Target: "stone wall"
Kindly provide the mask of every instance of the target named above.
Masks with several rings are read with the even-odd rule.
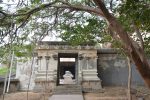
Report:
[[[35,85],[35,81],[34,83],[35,78],[35,74],[37,71],[36,72],[37,69],[36,58],[32,59],[31,59],[26,62],[19,62],[17,63],[16,76],[16,80],[17,78],[20,82],[20,90],[24,90],[22,91],[29,90],[33,90],[33,89]]]
[[[105,86],[127,86],[128,78],[128,70],[127,59],[120,54],[115,51],[111,49],[102,49],[98,51],[98,75],[102,81],[102,85]],[[136,86],[139,85],[144,85],[143,79],[141,77],[137,70],[135,65],[133,64],[131,64],[132,68],[132,85]]]
[[[36,74],[35,75],[35,89],[38,88],[43,88],[43,86],[46,86],[42,84],[54,84],[48,89],[52,89],[50,91],[54,90],[54,85],[59,85],[60,78],[59,77],[59,71],[62,71],[58,68],[60,68],[60,58],[70,58],[72,57],[76,59],[75,63],[75,71],[76,79],[75,77],[76,84],[81,84],[83,88],[91,88],[96,87],[98,88],[97,84],[100,86],[101,82],[97,76],[97,48],[93,45],[88,45],[74,46],[67,44],[63,42],[42,42],[38,45],[37,49],[38,61],[38,69]],[[49,81],[49,83],[45,82],[48,81]],[[47,72],[47,76],[46,78],[46,74]],[[100,88],[102,87],[98,87]]]
[[[17,79],[11,79],[10,82],[9,93],[16,92],[18,91],[20,87],[19,80]],[[4,87],[4,79],[1,79],[0,82],[0,95],[4,94],[3,93]]]

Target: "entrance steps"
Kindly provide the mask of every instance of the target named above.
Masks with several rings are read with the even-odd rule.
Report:
[[[128,98],[126,97],[88,97],[90,98],[85,98],[85,100],[128,100]]]
[[[80,85],[63,85],[61,86],[57,86],[53,92],[53,95],[48,99],[51,100],[84,100],[83,97],[82,93],[82,89]]]
[[[54,96],[55,94],[59,95],[58,94],[60,95],[65,94],[70,94],[68,95],[73,94],[82,94],[82,89],[80,85],[64,85],[60,86],[57,86],[55,90],[53,92]]]

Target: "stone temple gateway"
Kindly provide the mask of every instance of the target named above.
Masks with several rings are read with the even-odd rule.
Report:
[[[70,85],[74,86],[75,85],[80,85],[81,87],[84,91],[89,90],[97,90],[101,89],[101,81],[98,77],[97,68],[97,49],[94,44],[89,44],[76,46],[72,46],[65,42],[39,42],[38,44],[37,51],[38,65],[37,70],[35,76],[35,90],[39,91],[43,90],[52,91],[59,86],[63,86]],[[67,83],[64,77],[65,77],[66,72],[68,72],[72,75],[71,80],[72,81]]]

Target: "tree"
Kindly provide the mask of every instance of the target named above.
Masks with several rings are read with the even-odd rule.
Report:
[[[119,2],[116,0],[105,0],[104,2],[101,0],[72,0],[68,1],[64,0],[52,0],[48,2],[44,2],[40,0],[27,0],[28,2],[27,3],[23,2],[24,1],[18,3],[18,8],[14,14],[2,10],[0,11],[1,17],[0,21],[1,19],[2,23],[0,25],[2,29],[7,26],[11,26],[11,28],[15,26],[15,30],[11,33],[12,35],[17,34],[18,30],[23,30],[23,27],[30,28],[28,27],[32,26],[34,27],[28,31],[33,31],[38,32],[38,29],[34,26],[38,27],[37,24],[43,25],[40,29],[41,32],[43,32],[42,37],[48,34],[50,30],[52,33],[53,31],[62,32],[61,28],[65,28],[61,26],[67,24],[68,24],[70,29],[72,25],[73,26],[76,26],[75,29],[81,29],[79,31],[75,30],[76,33],[79,33],[82,29],[84,29],[88,32],[93,32],[85,29],[87,29],[88,25],[87,26],[82,24],[83,23],[93,16],[97,18],[100,22],[100,20],[105,20],[107,24],[108,25],[101,26],[107,28],[107,31],[111,36],[114,40],[116,40],[121,43],[121,46],[126,53],[129,58],[135,63],[139,72],[150,89],[150,64],[149,64],[145,54],[144,43],[141,32],[142,33],[146,32],[145,33],[146,38],[147,38],[150,30],[149,25],[150,24],[149,19],[149,15],[148,11],[150,11],[150,4],[148,0],[129,0],[125,1],[123,0]],[[137,35],[136,39],[137,39],[137,37],[140,42],[135,41],[132,37],[135,31]],[[10,23],[9,18],[13,19],[13,22]],[[92,39],[92,35],[87,35],[88,36]],[[7,36],[7,33],[2,35]],[[22,6],[23,4],[23,8],[20,7],[20,5]],[[8,24],[3,24],[3,23],[7,23]],[[68,31],[65,32],[67,34]],[[146,45],[149,45],[149,41],[148,44]],[[97,28],[97,26],[94,27]],[[133,13],[131,12],[134,11]],[[137,13],[140,12],[142,13]],[[141,22],[143,21],[144,23]]]

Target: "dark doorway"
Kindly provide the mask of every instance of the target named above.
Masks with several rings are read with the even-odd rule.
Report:
[[[70,71],[73,76],[73,79],[75,79],[75,62],[60,62],[60,78],[63,79],[63,75],[64,75],[66,71]],[[71,59],[72,59],[72,58],[71,57]]]
[[[64,79],[63,74],[64,76],[66,71],[72,72],[70,73],[74,76],[72,78],[74,82],[74,85],[76,83],[77,75],[77,57],[78,55],[77,54],[67,53],[59,53],[58,56],[59,56],[58,63],[57,79],[57,85],[60,85],[65,84],[63,82]]]

